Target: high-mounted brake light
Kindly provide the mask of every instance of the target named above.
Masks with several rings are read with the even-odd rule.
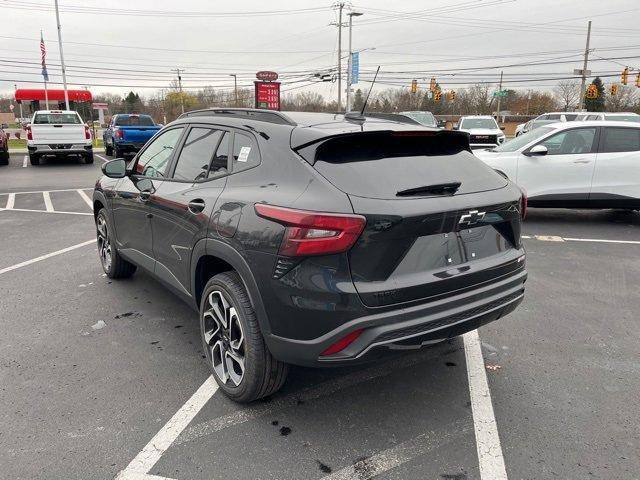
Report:
[[[343,252],[352,247],[364,229],[366,222],[365,216],[327,213],[298,210],[262,204],[255,204],[255,211],[259,216],[284,225],[286,229],[279,253],[286,256],[305,256],[333,254]]]
[[[327,356],[332,355],[339,352],[343,350],[355,341],[360,335],[363,331],[362,329],[358,329],[353,331],[333,344],[321,353],[320,356]]]
[[[33,140],[33,137],[31,125],[26,126],[27,140]]]
[[[84,126],[85,132],[85,139],[91,139],[91,135],[89,127],[86,123]]]

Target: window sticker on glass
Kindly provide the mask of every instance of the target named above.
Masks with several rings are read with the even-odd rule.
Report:
[[[242,162],[247,162],[249,155],[251,151],[251,147],[246,147],[246,146],[241,148],[240,152],[237,158],[237,161]]]

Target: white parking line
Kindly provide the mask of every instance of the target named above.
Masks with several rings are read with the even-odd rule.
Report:
[[[213,377],[209,376],[207,379],[198,389],[153,438],[149,442],[137,456],[135,457],[121,474],[128,472],[135,472],[147,474],[159,460],[163,454],[171,445],[218,389],[218,385]],[[128,478],[119,476],[116,478]]]
[[[114,480],[175,480],[165,477],[138,472],[133,471],[123,470],[116,476]]]
[[[28,166],[28,155],[25,155],[23,159],[23,163],[22,167],[25,168]]]
[[[67,252],[71,251],[96,242],[96,238],[88,241],[84,242],[56,251],[22,262],[11,266],[0,269],[0,275],[32,264]]]
[[[43,191],[42,193],[45,206],[47,212],[54,212],[54,209],[51,201],[50,194],[48,191]]]
[[[507,475],[490,393],[486,373],[479,335],[477,329],[463,335],[466,358],[469,387],[477,450],[479,462],[480,476],[481,480],[507,480]]]
[[[110,161],[110,160],[98,154],[94,154],[94,156],[98,157],[100,159],[104,162],[106,163],[106,162]]]
[[[602,243],[625,244],[633,244],[640,245],[640,241],[624,240],[617,240],[599,239],[577,238],[564,238],[565,241],[588,242]]]
[[[75,215],[88,216],[92,216],[94,213],[80,212],[58,211],[53,211],[39,210],[31,209],[11,208],[5,207],[7,208],[0,208],[0,211],[5,210],[3,211],[22,212],[30,212],[37,213],[54,214]]]
[[[88,206],[93,210],[93,205],[92,201],[89,197],[82,189],[78,189],[77,191],[78,193]]]
[[[15,202],[15,194],[9,194],[5,208],[8,209],[13,209]]]
[[[43,191],[41,190],[39,191],[30,191],[8,192],[0,192],[0,195],[9,195],[14,194],[12,195],[21,194],[29,194],[42,193]],[[60,189],[48,190],[49,193],[56,192],[62,192],[77,191],[77,188],[71,188],[67,189]],[[88,187],[86,188],[82,188],[82,190],[93,190],[93,187]]]

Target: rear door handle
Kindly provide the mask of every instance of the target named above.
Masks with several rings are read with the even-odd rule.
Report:
[[[203,199],[195,199],[191,201],[190,201],[188,205],[188,208],[191,213],[195,214],[199,213],[203,211],[206,205]]]
[[[573,163],[578,164],[586,164],[591,163],[591,160],[584,159],[580,159],[578,160],[574,160]]]

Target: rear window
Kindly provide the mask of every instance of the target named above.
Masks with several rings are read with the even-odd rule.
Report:
[[[620,128],[606,127],[604,134],[604,140],[602,150],[604,152],[619,152],[640,151],[640,128]]]
[[[460,182],[456,195],[500,188],[506,184],[505,180],[467,150],[468,144],[465,136],[448,133],[425,135],[421,135],[414,132],[398,133],[346,135],[325,141],[316,150],[314,168],[338,188],[347,193],[358,196],[372,198],[393,199],[402,198],[396,194],[401,191],[432,185]]]
[[[640,122],[640,116],[636,115],[606,115],[605,118],[606,120],[617,121],[619,121]]]
[[[155,126],[154,122],[150,116],[146,115],[131,115],[127,116],[120,116],[116,117],[115,126]]]
[[[81,120],[79,116],[75,113],[36,113],[33,123],[38,125],[43,124],[81,124]]]
[[[460,128],[467,129],[498,129],[498,125],[494,119],[487,119],[469,118],[462,120]]]

